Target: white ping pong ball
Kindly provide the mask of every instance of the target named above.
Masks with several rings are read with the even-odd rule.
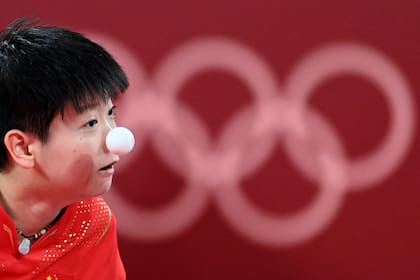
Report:
[[[119,155],[123,155],[128,153],[133,149],[135,141],[133,133],[128,129],[124,127],[117,127],[110,130],[106,137],[106,145],[109,151],[112,153]]]

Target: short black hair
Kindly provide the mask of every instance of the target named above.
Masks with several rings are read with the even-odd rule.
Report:
[[[89,107],[99,102],[114,99],[128,87],[128,79],[121,67],[115,60],[104,48],[88,39],[81,34],[62,27],[37,24],[40,20],[28,17],[16,19],[0,33],[0,136],[2,140],[0,144],[0,170],[4,168],[7,162],[7,151],[3,140],[7,132],[12,129],[18,129],[36,134],[44,143],[48,140],[49,127],[54,116],[58,113],[63,112],[65,105],[71,103],[77,112],[82,112]]]

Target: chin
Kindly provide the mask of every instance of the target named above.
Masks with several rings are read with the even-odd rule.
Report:
[[[109,184],[108,184],[104,186],[103,187],[101,191],[98,195],[100,195],[104,194],[109,191],[112,185],[111,183]]]
[[[93,197],[102,195],[109,191],[111,187],[111,184],[104,184],[100,186],[95,186],[90,193],[90,196]]]

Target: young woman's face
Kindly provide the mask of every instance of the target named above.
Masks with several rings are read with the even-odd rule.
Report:
[[[102,194],[110,188],[114,171],[114,164],[119,160],[118,156],[109,152],[106,146],[105,141],[106,136],[109,131],[116,126],[114,111],[114,107],[110,99],[107,103],[100,103],[80,114],[77,113],[72,106],[66,106],[63,114],[59,113],[53,118],[49,131],[49,136],[47,142],[40,145],[36,156],[36,167],[43,181],[47,186],[51,193],[55,193],[70,201],[98,195]]]

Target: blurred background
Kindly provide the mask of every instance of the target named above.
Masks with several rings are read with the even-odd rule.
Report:
[[[134,151],[120,162],[112,191],[105,196],[118,219],[120,251],[130,279],[419,279],[420,215],[418,116],[420,60],[420,2],[416,0],[396,1],[290,1],[196,1],[188,0],[166,1],[84,1],[17,0],[2,2],[0,21],[2,28],[19,16],[38,16],[43,23],[65,26],[83,33],[108,49],[128,73],[131,85],[124,97],[116,102],[119,124],[133,129],[137,143]]]

